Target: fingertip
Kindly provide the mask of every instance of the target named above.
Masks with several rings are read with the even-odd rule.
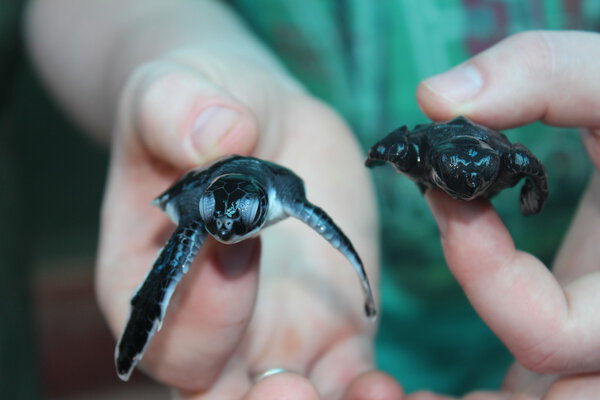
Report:
[[[132,104],[125,108],[131,114],[124,117],[133,119],[129,125],[130,135],[139,139],[141,145],[154,156],[180,169],[188,169],[208,162],[225,155],[234,154],[246,155],[252,152],[258,141],[258,123],[253,113],[225,90],[215,84],[198,71],[181,66],[174,62],[161,60],[150,63],[139,68],[129,82],[134,93],[129,100]]]
[[[344,400],[396,400],[401,399],[404,395],[404,391],[398,382],[392,377],[384,372],[376,371],[369,371],[361,375],[353,381],[347,389],[343,397]]]
[[[256,118],[248,109],[234,102],[222,103],[221,99],[215,98],[207,105],[201,103],[199,112],[193,112],[193,120],[190,127],[186,127],[185,131],[189,132],[187,143],[191,148],[191,152],[195,158],[195,164],[203,164],[223,156],[232,154],[249,155],[254,149],[258,141],[258,130]]]
[[[472,111],[472,101],[482,91],[484,83],[482,75],[479,69],[475,64],[469,63],[465,63],[453,68],[446,72],[428,78],[419,84],[417,88],[417,101],[422,111],[433,120],[446,120],[458,115],[470,115]]]
[[[447,101],[441,96],[428,84],[427,79],[418,84],[416,96],[419,107],[424,114],[428,116],[431,120],[436,121],[446,120],[451,118],[451,108]]]
[[[600,34],[589,32],[563,31],[527,31],[510,36],[462,64],[446,72],[427,79],[418,86],[417,95],[420,106],[424,113],[435,120],[446,120],[458,115],[464,115],[494,129],[507,129],[540,120],[551,125],[595,127],[600,125],[600,120],[598,91],[600,87],[596,78],[598,66],[597,59],[592,56],[600,50]]]

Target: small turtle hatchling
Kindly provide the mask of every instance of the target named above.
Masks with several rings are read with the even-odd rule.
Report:
[[[153,202],[166,212],[178,226],[159,255],[144,281],[131,300],[131,309],[128,321],[116,348],[115,357],[117,372],[121,379],[128,380],[133,369],[141,358],[152,336],[161,325],[169,302],[177,284],[187,270],[209,234],[222,243],[236,243],[258,234],[260,230],[289,216],[294,217],[304,222],[321,235],[350,261],[359,276],[365,296],[365,314],[373,320],[376,314],[375,303],[369,282],[361,260],[350,241],[327,214],[323,210],[307,201],[303,181],[291,171],[277,164],[250,157],[232,156],[220,160],[206,168],[193,170],[187,173]]]
[[[370,167],[387,162],[391,163],[397,170],[409,176],[423,191],[428,188],[440,188],[454,198],[464,200],[471,200],[478,197],[490,198],[505,188],[512,187],[522,178],[526,179],[520,195],[520,209],[523,215],[532,215],[541,211],[548,197],[547,177],[542,163],[524,146],[517,143],[511,144],[504,134],[475,123],[464,117],[458,117],[449,121],[417,125],[412,132],[405,126],[398,128],[373,146],[370,150],[365,164]]]

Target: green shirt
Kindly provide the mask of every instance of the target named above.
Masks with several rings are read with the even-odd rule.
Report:
[[[415,91],[418,83],[424,78],[446,70],[513,33],[530,29],[594,28],[600,20],[600,3],[596,0],[569,1],[471,0],[339,0],[335,1],[233,0],[232,4],[256,33],[282,60],[287,67],[309,90],[339,111],[352,126],[364,150],[397,126],[428,122],[417,106]],[[377,344],[378,367],[394,375],[409,391],[426,388],[455,395],[476,388],[497,388],[511,361],[511,356],[475,313],[447,268],[441,250],[437,228],[426,204],[415,185],[389,168],[380,168],[373,171],[378,190],[382,236],[382,318]],[[509,137],[530,147],[547,167],[551,192],[550,201],[541,215],[525,218],[518,213],[518,189],[505,191],[494,199],[494,204],[509,228],[518,247],[534,254],[549,265],[559,244],[588,176],[589,166],[578,137],[572,131],[535,124],[509,133]]]

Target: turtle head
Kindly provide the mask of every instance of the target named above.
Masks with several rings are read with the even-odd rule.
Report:
[[[498,174],[500,163],[499,155],[486,143],[476,138],[464,136],[454,138],[454,139],[432,150],[432,180],[443,190],[455,198],[465,200],[470,200],[482,194],[490,188],[494,183]]]
[[[199,211],[208,232],[219,241],[225,243],[235,243],[245,239],[258,232],[265,222],[268,206],[268,199],[266,191],[262,184],[252,177],[240,174],[227,174],[218,177],[211,183],[202,195],[199,202]]]

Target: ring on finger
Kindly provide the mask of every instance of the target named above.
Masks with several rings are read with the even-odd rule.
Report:
[[[284,373],[298,373],[295,371],[280,367],[273,367],[275,368],[270,368],[251,375],[251,378],[254,383],[256,383],[266,378],[277,374]]]

